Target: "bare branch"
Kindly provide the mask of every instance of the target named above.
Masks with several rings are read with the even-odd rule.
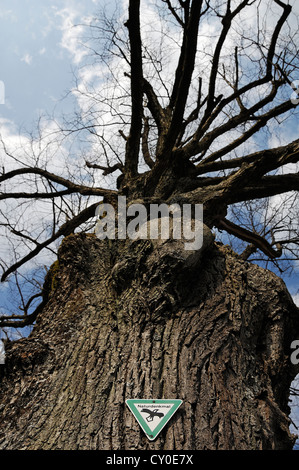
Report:
[[[156,123],[158,130],[159,134],[162,132],[163,126],[164,111],[162,107],[159,102],[158,98],[152,86],[149,82],[149,81],[144,78],[143,81],[143,86],[144,92],[148,100],[147,106],[151,113]]]
[[[221,219],[218,223],[218,228],[226,230],[229,233],[243,240],[252,244],[260,249],[264,253],[271,258],[275,258],[280,257],[282,253],[281,245],[278,250],[275,250],[268,241],[264,238],[257,234],[253,233],[246,229],[237,225],[226,219]]]
[[[110,167],[106,167],[96,164],[91,163],[87,161],[86,162],[86,166],[89,168],[98,169],[103,171],[103,175],[106,176],[109,174],[111,174],[114,172],[119,170],[119,171],[123,172],[124,170],[123,165],[119,163],[117,163],[114,165]]]
[[[213,130],[205,134],[203,138],[199,141],[196,140],[194,136],[191,142],[182,149],[177,150],[178,153],[183,152],[190,157],[196,155],[210,146],[215,139],[227,132],[251,120],[255,113],[271,102],[275,96],[277,91],[277,87],[273,87],[271,93],[260,101],[245,111],[241,111],[238,115],[236,115],[223,124],[217,127]],[[256,132],[260,128],[265,126],[270,120],[295,108],[296,104],[289,100],[271,109],[265,113],[258,116],[257,119],[258,120],[255,128]],[[231,150],[247,139],[250,136],[251,130],[248,135],[246,132],[241,141],[237,141],[229,148]],[[220,157],[222,152],[219,154],[215,154],[206,158],[202,163],[207,163]]]
[[[8,327],[11,328],[24,328],[27,326],[32,325],[35,321],[39,313],[41,313],[47,301],[43,300],[34,311],[34,312],[28,315],[11,315],[5,316],[7,315],[0,316],[0,328]],[[39,296],[42,295],[41,293]]]
[[[85,195],[103,196],[101,197],[110,196],[117,196],[117,191],[100,188],[92,188],[87,186],[75,184],[71,181],[40,168],[34,168],[30,167],[28,168],[20,168],[4,174],[0,177],[0,183],[10,179],[16,176],[28,174],[34,174],[39,175],[51,181],[68,188],[67,190],[61,191],[56,191],[52,193],[39,193],[41,192],[31,193],[18,192],[12,193],[0,193],[0,199],[15,198],[48,198],[61,196],[74,193]]]
[[[299,160],[299,140],[296,141],[281,147],[274,149],[268,149],[257,152],[238,158],[216,161],[215,155],[218,153],[217,159],[222,156],[222,151],[216,152],[212,154],[209,160],[198,165],[197,174],[199,175],[208,172],[230,169],[241,167],[245,163],[251,163],[261,161],[267,162],[267,167],[265,167],[265,173],[276,169],[288,163],[297,163]],[[227,145],[226,149],[233,148]]]
[[[179,24],[180,26],[184,27],[184,21],[181,19],[176,10],[171,3],[171,1],[169,0],[161,0],[165,3],[166,3],[170,11],[176,20]]]
[[[125,166],[126,172],[128,176],[134,176],[137,174],[140,143],[142,128],[143,106],[143,80],[142,57],[142,49],[140,27],[140,0],[129,0],[129,18],[126,24],[128,28],[129,32],[131,59],[131,98],[132,108],[130,133],[127,141]]]
[[[219,67],[219,61],[221,52],[228,33],[231,27],[232,21],[240,12],[243,9],[250,3],[249,0],[243,0],[239,5],[232,13],[230,7],[230,1],[227,2],[227,10],[225,15],[222,20],[222,30],[220,35],[214,52],[211,70],[209,82],[209,87],[207,103],[206,111],[203,120],[204,123],[207,116],[209,116],[215,106],[215,94],[216,80]]]
[[[231,194],[230,201],[231,205],[233,203],[254,199],[264,198],[289,192],[290,191],[299,191],[299,174],[298,173],[294,174],[291,174],[264,176],[254,184],[252,183],[249,185],[239,189],[238,194]]]
[[[273,33],[266,60],[267,64],[266,71],[264,76],[250,82],[239,89],[236,88],[232,94],[226,98],[222,99],[219,103],[215,102],[215,93],[216,77],[217,77],[220,54],[222,48],[228,32],[230,28],[233,17],[250,2],[245,0],[239,5],[233,13],[230,13],[228,5],[227,15],[223,18],[223,29],[218,41],[213,58],[213,62],[210,76],[208,97],[206,110],[204,115],[193,138],[193,143],[199,141],[200,139],[207,131],[223,109],[235,100],[241,105],[241,111],[240,115],[246,115],[247,111],[242,105],[241,98],[247,92],[271,81],[272,79],[272,68],[274,55],[278,37],[283,25],[284,25],[292,9],[290,5],[285,5],[280,2],[276,2],[285,9]],[[188,147],[188,154],[194,155]]]
[[[173,148],[180,131],[183,121],[184,113],[188,96],[193,73],[197,49],[198,31],[202,5],[202,0],[193,0],[192,3],[188,20],[184,29],[184,34],[180,57],[176,71],[175,80],[171,97],[169,107],[173,112],[170,126],[169,127],[163,148],[163,157],[169,153]]]
[[[33,250],[20,260],[13,265],[2,274],[1,282],[5,281],[9,274],[10,274],[32,259],[39,254],[41,250],[47,247],[52,243],[62,236],[66,236],[74,232],[74,230],[85,222],[89,219],[95,216],[95,211],[99,203],[94,203],[75,216],[70,220],[63,224],[56,233],[49,238],[43,242],[38,244]]]
[[[151,157],[148,145],[149,127],[149,118],[145,116],[144,121],[144,128],[142,136],[142,150],[144,159],[149,168],[153,168],[154,164],[154,162]]]
[[[266,75],[268,78],[272,77],[272,69],[274,56],[278,38],[281,30],[288,17],[292,10],[292,6],[288,4],[285,4],[279,0],[274,0],[276,4],[277,4],[283,8],[283,13],[276,25],[268,51],[267,60],[267,64]]]

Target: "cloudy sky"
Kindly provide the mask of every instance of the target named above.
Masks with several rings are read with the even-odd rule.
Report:
[[[49,112],[59,105],[61,99],[73,84],[72,66],[77,66],[86,52],[77,40],[82,30],[75,26],[87,17],[95,13],[98,6],[104,4],[103,0],[85,0],[81,2],[74,0],[2,0],[0,15],[0,36],[2,46],[0,52],[0,79],[5,83],[5,104],[0,107],[1,118],[10,119],[16,126],[29,128],[31,123],[36,120],[41,113]],[[62,106],[66,106],[65,100]]]
[[[90,17],[96,15],[102,7],[110,8],[111,2],[104,0],[85,0],[81,3],[77,0],[1,0],[0,21],[0,37],[2,46],[0,50],[0,85],[4,84],[5,90],[4,105],[2,103],[0,86],[0,130],[5,142],[13,148],[17,148],[22,163],[29,163],[31,156],[24,150],[30,148],[29,132],[36,130],[39,117],[45,115],[60,117],[62,113],[72,113],[74,106],[74,96],[67,93],[74,87],[74,72],[78,70],[87,52],[86,48],[82,45],[81,38],[88,30],[79,24],[89,24]],[[52,144],[49,171],[55,166],[56,171],[60,164],[61,170],[59,174],[63,174],[63,146],[56,154]],[[11,305],[13,298],[8,283],[0,284],[0,305]],[[1,258],[5,259],[11,250],[10,241],[3,236],[0,241]],[[35,220],[40,225],[43,210],[41,205],[33,212],[29,210],[27,219]],[[44,250],[40,262],[48,267],[53,260],[50,252]],[[54,120],[49,119],[46,129],[49,134],[52,127],[56,131]],[[9,200],[9,211],[18,206],[18,201]],[[3,160],[1,155],[0,166],[5,164],[6,172],[9,168],[9,161]],[[43,138],[43,146],[47,147],[47,139]],[[38,138],[34,143],[38,145]]]

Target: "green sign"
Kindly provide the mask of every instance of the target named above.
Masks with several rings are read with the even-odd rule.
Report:
[[[154,440],[177,410],[181,404],[183,400],[175,399],[154,399],[150,400],[146,399],[129,399],[125,402],[145,433],[149,440]]]

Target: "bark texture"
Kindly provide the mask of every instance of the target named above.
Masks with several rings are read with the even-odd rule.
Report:
[[[290,343],[299,336],[298,312],[283,282],[272,273],[241,260],[226,247],[215,244],[210,231],[205,227],[203,248],[196,252],[184,250],[182,241],[155,242],[146,240],[126,241],[101,241],[92,235],[79,234],[66,237],[60,247],[58,261],[54,264],[45,281],[45,306],[38,318],[32,334],[27,338],[6,345],[6,363],[1,372],[0,387],[0,449],[88,450],[149,449],[179,450],[192,449],[291,449],[295,438],[289,433],[288,403],[289,385],[297,372],[290,362]],[[126,406],[124,401],[130,398],[181,398],[183,404],[154,442],[149,441]]]

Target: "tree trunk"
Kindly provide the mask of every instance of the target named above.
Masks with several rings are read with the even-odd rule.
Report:
[[[58,260],[48,274],[45,284],[46,304],[29,338],[6,344],[6,362],[1,373],[0,390],[0,449],[103,450],[153,449],[157,450],[236,449],[292,449],[294,438],[289,431],[288,390],[296,371],[290,360],[290,343],[299,337],[298,311],[281,280],[272,273],[240,259],[226,247],[215,244],[210,231],[205,227],[203,248],[196,252],[184,250],[181,240],[162,242],[145,240],[127,241],[101,241],[93,235],[79,234],[66,237],[60,247]],[[149,441],[126,405],[124,400],[133,398],[183,399],[182,405],[154,441]]]

